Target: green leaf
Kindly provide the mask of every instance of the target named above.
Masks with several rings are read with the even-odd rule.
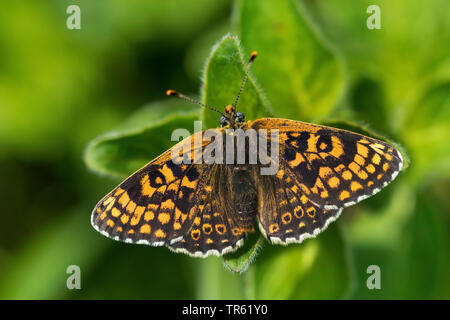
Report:
[[[223,256],[223,261],[226,267],[231,271],[237,273],[241,273],[245,272],[250,265],[255,259],[258,253],[263,242],[263,238],[258,230],[254,233],[250,233],[247,238],[243,246],[236,251]]]
[[[342,0],[340,1],[304,1],[311,9],[326,34],[339,48],[343,52],[348,63],[348,69],[359,75],[368,76],[378,81],[383,90],[386,103],[383,108],[388,114],[386,126],[390,127],[392,132],[401,133],[405,132],[404,125],[408,124],[408,119],[403,117],[406,109],[414,105],[421,96],[437,83],[448,81],[450,77],[450,53],[448,44],[450,40],[450,21],[447,16],[450,9],[450,2],[446,0],[429,0],[425,11],[421,0],[398,0],[394,1],[372,0]],[[366,12],[369,5],[379,5],[381,13],[381,30],[371,30],[366,27],[366,21],[369,16]]]
[[[9,276],[1,278],[0,287],[0,299],[60,299],[68,296],[72,292],[66,288],[66,281],[69,276],[66,272],[67,267],[71,265],[78,265],[82,271],[82,276],[92,270],[109,244],[107,241],[99,241],[96,233],[92,231],[86,212],[86,208],[77,208],[76,211],[65,214],[52,224],[46,226],[37,231],[23,248],[17,252],[15,256],[9,263],[6,270],[1,271]]]
[[[349,253],[337,225],[333,224],[315,239],[306,240],[303,244],[292,244],[286,247],[274,245],[267,246],[255,264],[251,266],[247,275],[248,294],[250,299],[339,299],[346,298],[353,286],[352,266],[349,257]]]
[[[298,1],[290,0],[240,0],[235,7],[235,18],[241,39],[245,50],[251,51],[255,50],[260,53],[252,68],[257,79],[279,116],[296,119],[301,117],[305,120],[321,118],[329,113],[340,97],[344,86],[344,76],[342,64],[306,16],[304,9],[298,5]]]
[[[441,178],[450,177],[450,150],[448,144],[450,137],[450,82],[444,84],[434,87],[424,94],[413,107],[407,118],[406,126],[405,142],[409,149],[414,160],[414,167],[410,175],[410,179],[422,186],[424,178],[429,178],[433,176]]]
[[[216,44],[211,53],[207,63],[203,78],[203,103],[216,108],[223,112],[223,107],[233,104],[239,91],[244,76],[246,63],[247,59],[244,60],[243,54],[237,37],[230,35],[226,35]],[[264,98],[260,90],[256,85],[252,75],[250,74],[237,106],[237,110],[243,112],[247,120],[253,120],[265,116],[269,116],[273,113]],[[220,115],[208,109],[203,109],[203,123],[208,128],[213,127],[217,127]]]
[[[85,161],[89,168],[101,173],[122,177],[128,175],[141,167],[175,144],[170,138],[173,130],[177,128],[193,128],[193,121],[199,119],[200,113],[200,109],[198,106],[180,101],[173,98],[167,98],[167,100],[162,102],[156,102],[142,108],[132,115],[119,127],[115,130],[105,134],[91,141],[86,150],[85,155]]]
[[[350,97],[352,109],[356,112],[356,119],[360,119],[370,123],[373,127],[383,131],[384,132],[389,132],[388,121],[389,116],[386,110],[385,111],[386,100],[382,86],[376,81],[367,77],[363,77],[354,85],[351,91],[351,97]]]
[[[196,299],[205,299],[209,300],[214,299],[245,299],[244,293],[245,291],[243,277],[230,272],[226,269],[221,261],[217,257],[211,256],[207,258],[199,260],[197,259],[194,261],[197,262],[196,269],[197,284],[196,291]]]

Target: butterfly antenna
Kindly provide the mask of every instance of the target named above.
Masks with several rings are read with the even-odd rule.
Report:
[[[173,96],[184,100],[201,106],[203,107],[211,110],[217,112],[223,116],[225,116],[223,113],[214,108],[208,106],[200,102],[190,98],[174,90],[167,90],[166,93],[167,96]]]
[[[257,55],[258,54],[257,51],[253,51],[250,56],[250,58],[246,68],[246,70],[239,92],[233,105],[236,109],[237,104],[243,89],[247,80],[249,71],[251,66]]]

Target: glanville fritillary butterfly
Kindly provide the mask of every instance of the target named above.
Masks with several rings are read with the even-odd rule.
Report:
[[[244,148],[246,162],[216,163],[175,162],[172,156],[173,149],[182,147],[188,150],[188,158],[192,160],[196,154],[203,154],[212,140],[200,139],[201,144],[194,144],[195,138],[203,138],[205,131],[198,132],[175,145],[126,179],[100,201],[93,210],[91,221],[94,228],[104,235],[118,241],[156,246],[166,246],[173,251],[185,253],[197,257],[205,257],[213,254],[219,256],[237,249],[243,244],[247,234],[258,228],[268,241],[275,244],[299,243],[308,238],[315,237],[340,215],[343,209],[375,194],[392,181],[402,169],[403,159],[399,151],[388,143],[345,130],[279,118],[265,118],[246,122],[244,115],[236,110],[238,100],[246,81],[249,69],[257,54],[252,52],[240,90],[234,104],[226,107],[224,113],[197,102],[173,90],[168,90],[166,94],[194,102],[221,113],[220,128],[214,129],[216,134],[226,140],[234,130],[240,129],[246,132],[251,129],[277,132],[277,147],[278,170],[273,175],[262,175],[259,170],[262,164],[248,162],[250,155],[248,149]],[[247,139],[246,146],[257,142]],[[267,133],[266,137],[270,144],[271,135]],[[221,151],[226,152],[228,145],[224,145]]]

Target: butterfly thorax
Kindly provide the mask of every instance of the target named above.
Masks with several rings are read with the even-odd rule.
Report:
[[[243,113],[241,112],[237,112],[235,106],[231,105],[229,105],[225,107],[225,114],[220,118],[219,122],[222,128],[229,129],[241,129],[246,130],[249,126],[247,122],[245,122],[245,117]]]

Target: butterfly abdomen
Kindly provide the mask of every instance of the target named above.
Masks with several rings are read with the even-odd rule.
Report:
[[[254,232],[254,225],[257,213],[258,204],[257,195],[257,191],[256,189],[252,171],[250,166],[236,166],[233,168],[232,181],[232,189],[234,218],[240,229],[246,232]]]

